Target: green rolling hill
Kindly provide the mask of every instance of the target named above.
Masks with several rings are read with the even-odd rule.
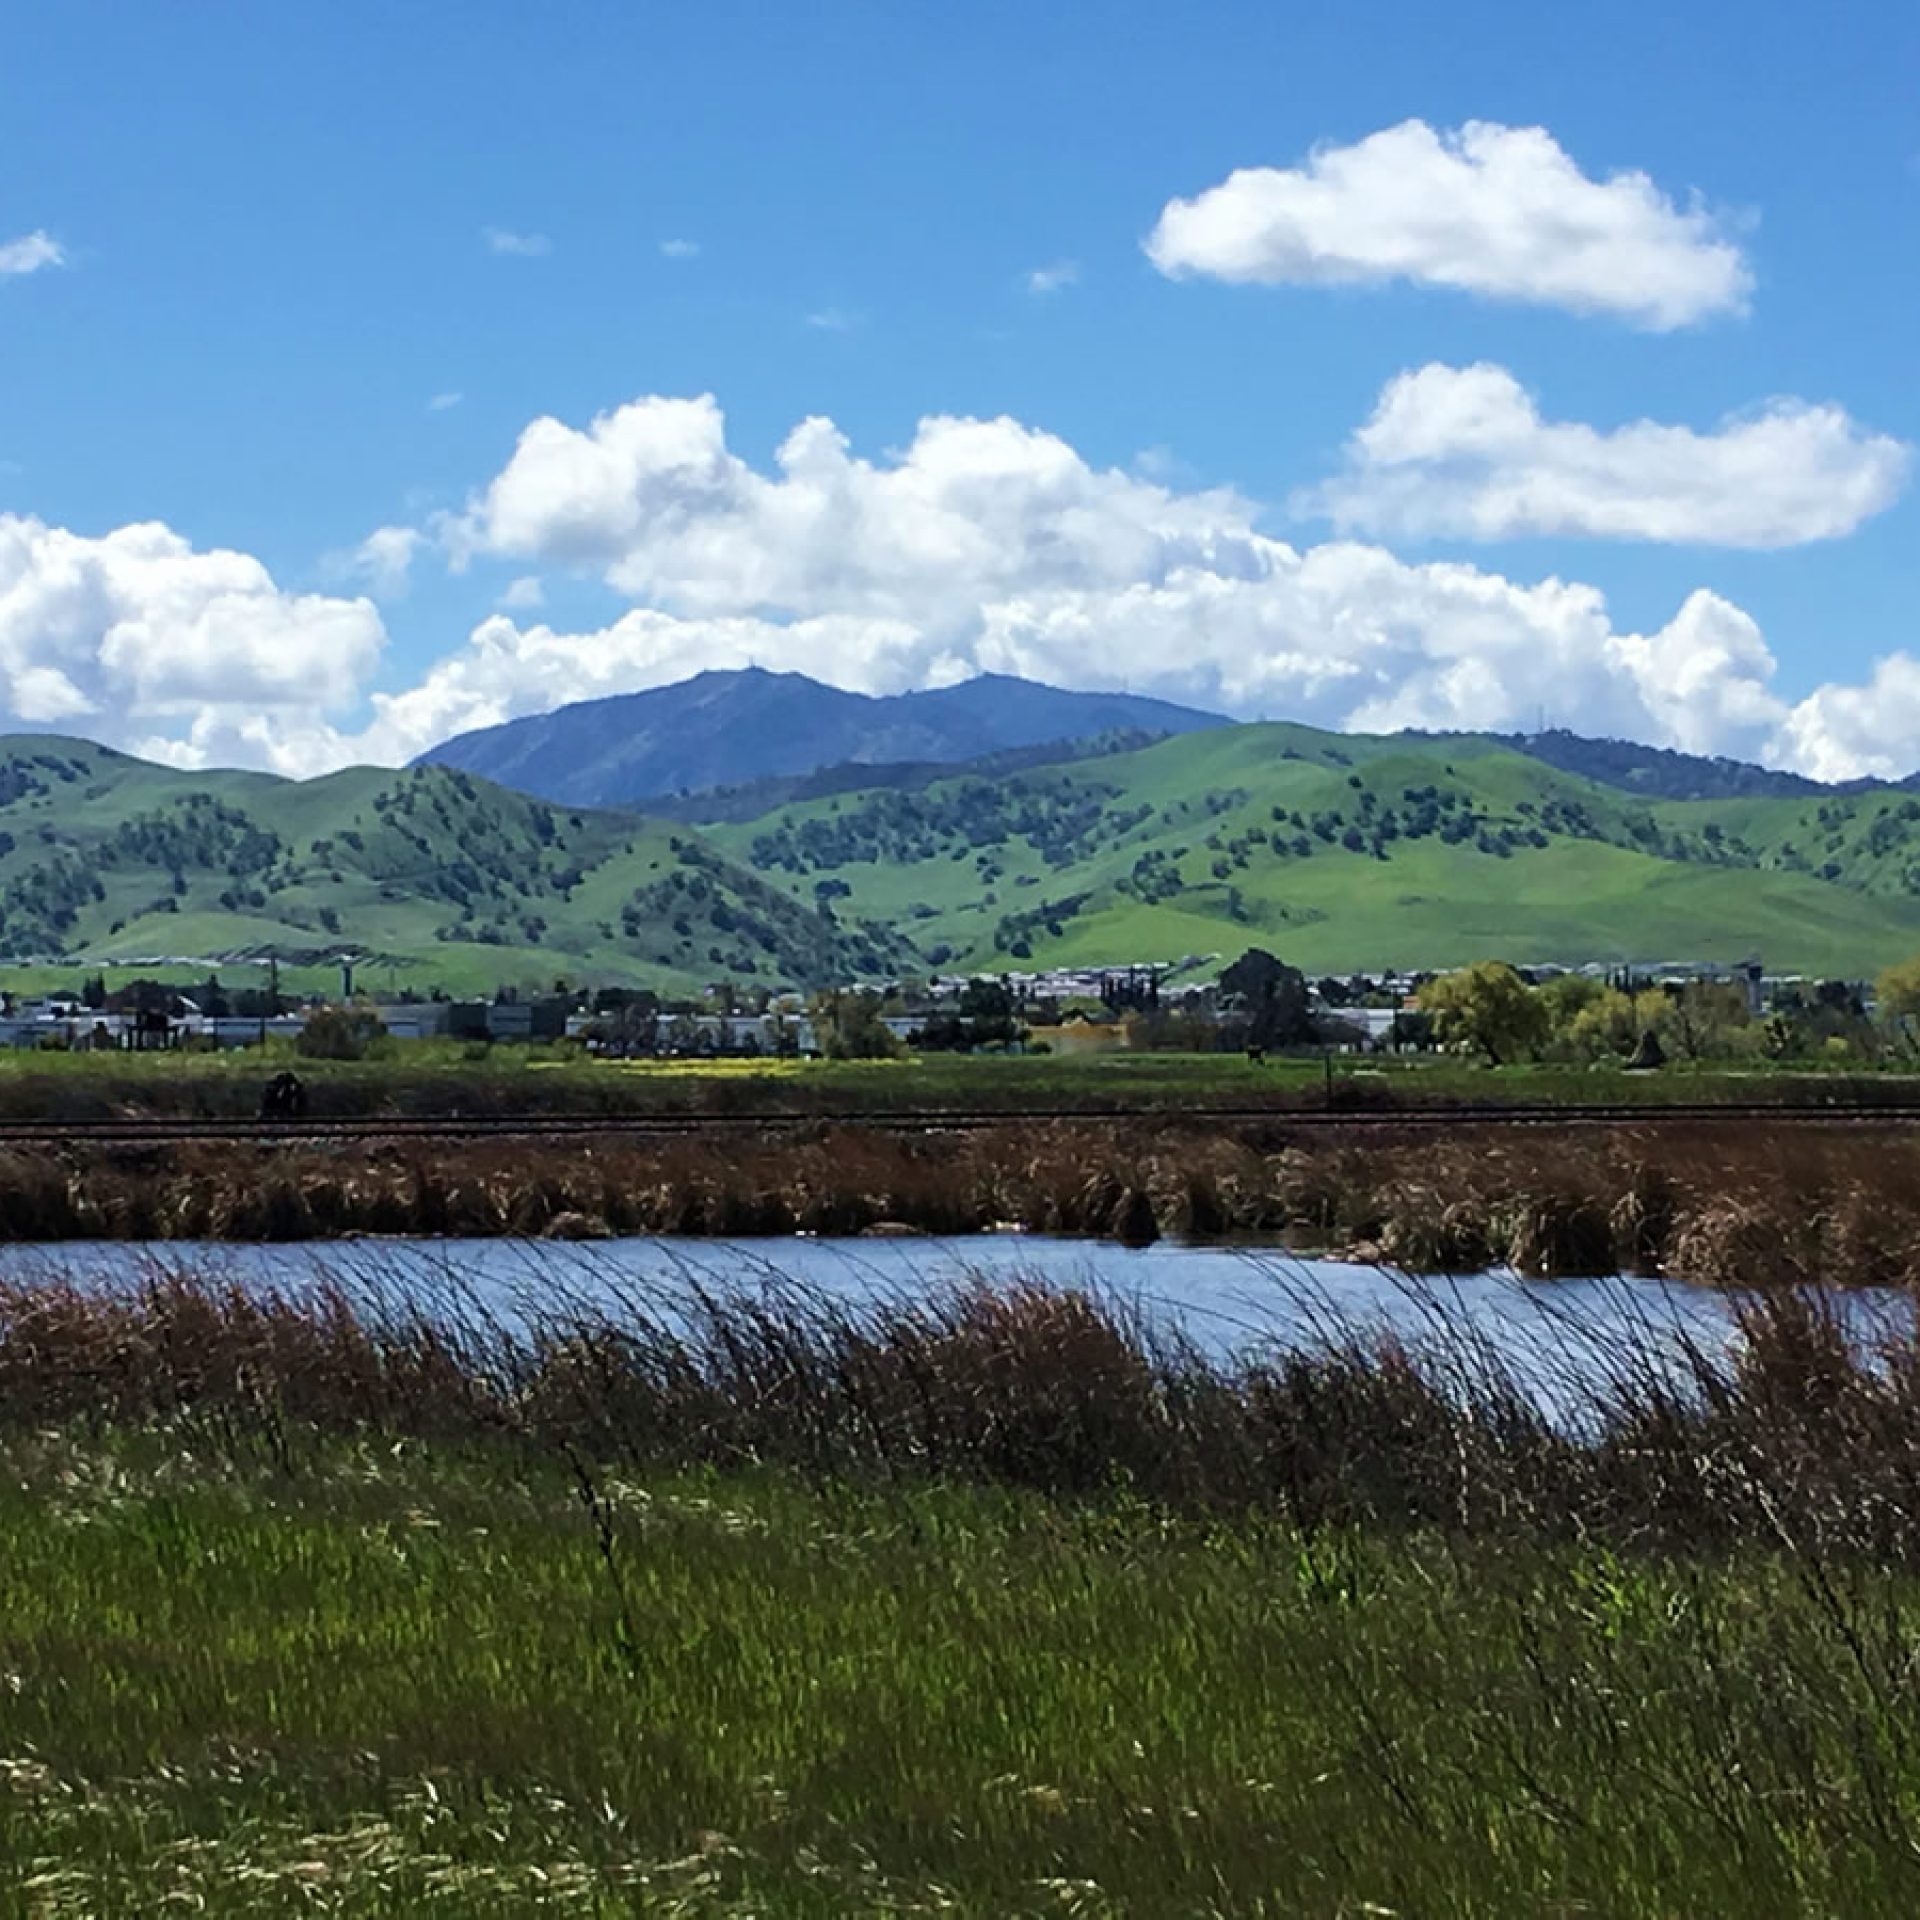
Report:
[[[1519,961],[1738,960],[1755,951],[1780,968],[1859,975],[1920,947],[1920,798],[1901,788],[1653,804],[1481,737],[1338,736],[1286,725],[1248,725],[1170,739],[1131,753],[984,782],[961,776],[917,790],[840,794],[707,831],[718,846],[807,899],[828,887],[853,912],[899,925],[938,963],[997,966],[1180,958],[1260,941],[1308,968],[1449,965],[1493,954]]]
[[[0,739],[0,960],[216,967],[267,954],[315,968],[346,952],[371,959],[378,982],[469,992],[557,977],[694,989],[718,980],[801,987],[931,969],[1168,961],[1262,944],[1313,970],[1449,965],[1492,954],[1518,961],[1737,961],[1756,951],[1775,969],[1858,976],[1920,949],[1920,795],[1893,786],[1661,801],[1589,779],[1487,737],[1337,736],[1282,724],[1195,731],[1137,749],[1064,760],[839,790],[831,778],[755,817],[695,825],[540,802],[454,768],[357,769],[306,782],[157,768],[87,743],[35,735]]]
[[[632,815],[556,808],[451,769],[353,770],[302,783],[243,773],[177,773],[80,741],[35,736],[0,738],[0,954],[14,961],[231,963],[273,952],[289,965],[324,966],[342,952],[362,955],[396,985],[481,992],[503,982],[630,980],[688,990],[724,977],[771,986],[885,975],[917,959],[910,943],[819,910],[729,861],[693,830]]]

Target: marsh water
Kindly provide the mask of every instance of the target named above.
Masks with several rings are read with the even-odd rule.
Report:
[[[1020,1233],[951,1238],[790,1239],[748,1242],[643,1237],[586,1242],[383,1239],[265,1245],[97,1242],[0,1246],[0,1281],[62,1280],[111,1289],[178,1272],[222,1286],[296,1293],[327,1284],[378,1307],[458,1314],[478,1311],[509,1326],[641,1312],[670,1319],[705,1298],[807,1301],[852,1309],[936,1298],[962,1284],[1082,1288],[1153,1334],[1179,1333],[1214,1361],[1390,1334],[1409,1348],[1475,1364],[1492,1361],[1547,1406],[1572,1409],[1628,1357],[1683,1374],[1689,1352],[1723,1359],[1737,1344],[1740,1297],[1645,1276],[1528,1281],[1504,1271],[1413,1278],[1374,1268],[1248,1248],[1163,1242],[1141,1249]],[[1834,1313],[1863,1346],[1912,1328],[1912,1304],[1901,1294],[1857,1290],[1826,1295]]]

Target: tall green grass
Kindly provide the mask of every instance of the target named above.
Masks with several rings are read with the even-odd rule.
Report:
[[[166,1436],[12,1444],[1,1506],[6,1739],[0,1743],[0,1902],[21,1913],[665,1914],[1906,1914],[1920,1889],[1907,1676],[1920,1616],[1912,1582],[1877,1572],[1835,1575],[1775,1550],[1696,1560],[1624,1559],[1596,1546],[1484,1546],[1262,1524],[1196,1527],[1119,1499],[1078,1507],[982,1489],[804,1486],[770,1475],[603,1480],[590,1517],[566,1482],[488,1457],[365,1443],[328,1449],[292,1477]]]
[[[795,1294],[552,1308],[539,1328],[503,1328],[466,1300],[243,1299],[174,1275],[117,1298],[47,1286],[0,1295],[0,1906],[25,1913],[1450,1914],[1906,1914],[1920,1889],[1920,1783],[1911,1682],[1920,1654],[1920,1367],[1910,1335],[1858,1355],[1815,1307],[1780,1299],[1751,1313],[1738,1357],[1685,1354],[1677,1374],[1631,1337],[1592,1378],[1575,1424],[1549,1422],[1493,1355],[1445,1325],[1420,1355],[1330,1328],[1320,1349],[1215,1367],[1069,1294],[971,1292],[855,1313]]]

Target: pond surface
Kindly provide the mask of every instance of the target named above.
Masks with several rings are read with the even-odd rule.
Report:
[[[1498,1362],[1545,1406],[1568,1413],[1620,1366],[1623,1354],[1678,1376],[1688,1349],[1718,1358],[1733,1352],[1740,1297],[1642,1276],[1526,1282],[1505,1271],[1412,1279],[1379,1269],[1246,1248],[1161,1242],[1145,1249],[1017,1233],[953,1238],[794,1239],[740,1243],[664,1238],[587,1242],[385,1239],[270,1245],[92,1242],[0,1247],[0,1281],[60,1280],[123,1287],[175,1271],[218,1284],[295,1292],[327,1282],[369,1302],[456,1314],[476,1308],[510,1325],[641,1311],[672,1321],[699,1295],[798,1297],[852,1306],[925,1300],[968,1282],[1081,1288],[1154,1331],[1177,1331],[1219,1362],[1273,1347],[1311,1349],[1347,1337],[1391,1333],[1412,1349]],[[1913,1305],[1900,1294],[1857,1291],[1827,1295],[1835,1313],[1863,1345],[1912,1328]]]

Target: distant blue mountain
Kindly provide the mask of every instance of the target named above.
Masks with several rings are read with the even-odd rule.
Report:
[[[582,807],[639,805],[652,798],[802,774],[844,764],[957,763],[1003,752],[1121,732],[1165,735],[1227,725],[1221,717],[1154,699],[1123,694],[1070,692],[1008,676],[986,675],[946,688],[882,697],[844,692],[801,675],[753,669],[707,672],[665,688],[583,702],[456,736],[421,755],[416,763],[451,766],[559,804]]]

